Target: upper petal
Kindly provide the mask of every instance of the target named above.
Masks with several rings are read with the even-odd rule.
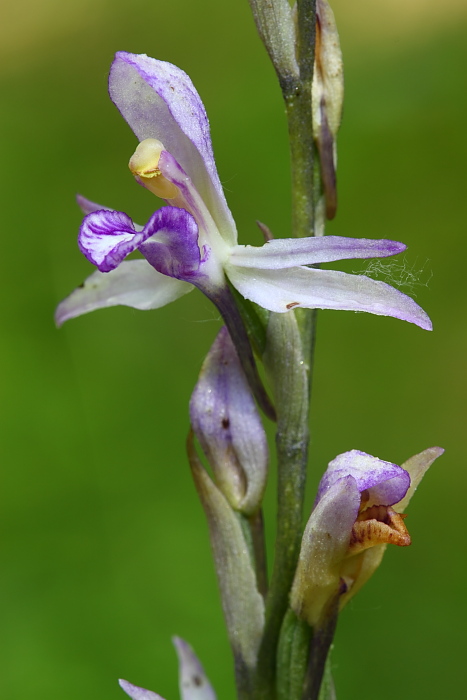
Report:
[[[233,250],[230,256],[230,263],[237,266],[262,269],[278,269],[329,262],[346,259],[359,258],[385,257],[400,253],[406,249],[405,244],[389,240],[379,240],[333,236],[284,239],[276,239],[269,241],[260,247],[238,245]]]
[[[109,78],[109,92],[111,98],[140,141],[150,137],[160,140],[187,172],[206,203],[220,229],[226,228],[235,232],[235,225],[225,199],[214,161],[208,120],[204,106],[191,80],[186,73],[172,64],[141,55],[118,52],[112,65]]]
[[[194,289],[192,285],[161,274],[154,269],[144,260],[125,261],[116,269],[108,273],[95,272],[79,287],[60,303],[55,314],[56,324],[60,326],[69,319],[88,313],[97,309],[118,305],[130,306],[137,309],[144,310],[162,307]]]
[[[411,322],[427,330],[432,330],[432,324],[427,314],[409,297],[383,282],[374,280],[362,275],[354,275],[341,272],[299,267],[295,267],[279,270],[267,270],[255,268],[243,268],[229,263],[225,266],[226,272],[232,283],[244,297],[271,311],[285,312],[294,307],[333,309],[363,311],[374,314],[390,316]]]
[[[368,506],[375,504],[389,506],[399,502],[405,495],[410,485],[410,476],[406,471],[397,465],[381,460],[366,453],[356,450],[352,450],[337,456],[329,465],[321,480],[318,491],[317,502],[321,499],[326,492],[338,481],[350,475],[354,478],[360,493],[368,489],[369,493]]]

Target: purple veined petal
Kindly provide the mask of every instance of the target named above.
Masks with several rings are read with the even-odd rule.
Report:
[[[120,305],[128,306],[141,310],[147,310],[162,307],[194,289],[192,285],[161,274],[149,265],[146,260],[125,261],[116,269],[108,273],[94,272],[86,281],[58,305],[55,315],[56,324],[60,326],[69,319],[88,313],[97,309]]]
[[[190,645],[182,639],[174,636],[172,640],[176,650],[179,662],[179,680],[181,700],[216,700],[216,695],[206,675],[203,667]]]
[[[360,311],[379,315],[390,316],[413,323],[426,330],[432,330],[432,325],[428,316],[414,300],[383,282],[374,280],[362,275],[354,275],[341,272],[299,267],[289,268],[281,270],[263,270],[251,268],[241,268],[228,262],[225,266],[226,273],[232,283],[244,297],[271,311],[284,312],[296,307]]]
[[[182,208],[190,212],[198,224],[200,238],[199,243],[200,247],[207,242],[212,247],[216,248],[216,252],[226,259],[231,249],[236,243],[236,236],[232,236],[232,231],[227,231],[227,238],[223,238],[216,225],[209,211],[191,179],[170,152],[162,151],[159,159],[158,166],[162,175],[178,188],[179,194],[168,202],[170,204]]]
[[[134,685],[125,680],[119,679],[119,684],[126,694],[133,700],[165,700],[161,696],[151,691]]]
[[[231,253],[229,262],[234,265],[242,267],[264,269],[280,269],[313,264],[330,262],[344,259],[385,257],[401,253],[407,248],[404,244],[390,240],[378,240],[327,236],[316,238],[317,237],[286,239],[276,239],[269,241],[260,247],[246,246],[236,246]]]
[[[151,231],[137,232],[130,217],[126,213],[107,209],[92,212],[85,217],[80,228],[78,239],[78,244],[81,251],[89,261],[95,265],[102,272],[109,272],[115,268],[148,237],[152,235]]]
[[[140,142],[149,137],[159,139],[190,176],[196,188],[207,205],[221,231],[230,231],[236,242],[236,231],[234,222],[223,193],[214,160],[208,120],[204,106],[191,80],[186,73],[172,64],[141,55],[118,52],[112,65],[109,78],[109,93],[112,100],[134,132]]]
[[[410,485],[410,477],[407,471],[397,465],[381,460],[366,453],[356,450],[352,450],[339,455],[329,463],[328,467],[320,482],[316,501],[317,503],[332,486],[340,480],[350,475],[354,478],[360,493],[366,490],[370,491],[367,506],[376,505],[391,506],[399,502],[405,495]]]
[[[186,210],[173,207],[164,207],[153,214],[144,228],[144,236],[147,241],[138,247],[140,251],[151,265],[160,273],[179,279],[188,280],[195,277],[199,272],[201,258],[198,243],[198,227],[193,217]]]

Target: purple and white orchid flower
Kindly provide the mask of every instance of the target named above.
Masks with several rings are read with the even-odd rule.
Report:
[[[330,463],[320,483],[314,508],[304,531],[299,560],[291,593],[291,605],[296,614],[314,627],[320,626],[338,602],[341,608],[372,575],[380,563],[387,544],[410,545],[410,536],[405,526],[403,512],[429,466],[445,451],[440,447],[432,447],[408,460],[401,467],[356,450],[349,451],[338,456]]]
[[[271,311],[285,312],[294,307],[353,310],[391,316],[412,322],[425,329],[431,329],[431,323],[425,312],[410,298],[386,284],[363,276],[306,267],[315,264],[351,258],[385,257],[403,251],[405,246],[397,242],[336,237],[272,240],[260,247],[238,245],[236,228],[225,199],[214,161],[207,116],[202,102],[189,77],[176,66],[146,56],[118,52],[111,68],[109,82],[110,96],[136,135],[140,143],[129,164],[138,182],[166,201],[167,205],[155,212],[144,227],[136,226],[126,213],[111,210],[79,198],[86,215],[78,235],[81,252],[99,269],[57,307],[56,318],[58,325],[69,319],[99,308],[120,304],[140,309],[158,308],[183,295],[196,286],[217,305],[232,333],[231,305],[228,301],[228,280],[246,298]],[[123,260],[134,250],[139,250],[146,260]]]

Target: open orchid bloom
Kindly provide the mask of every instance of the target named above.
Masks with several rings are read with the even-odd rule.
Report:
[[[291,605],[298,616],[305,619],[311,626],[319,626],[339,597],[341,607],[367,581],[381,561],[386,545],[390,543],[400,546],[411,545],[410,536],[405,526],[403,511],[427,469],[444,450],[435,446],[411,458],[401,467],[356,450],[344,453],[331,462],[320,483],[314,508],[304,532],[299,560],[291,595]]]
[[[202,666],[193,650],[187,642],[180,638],[174,636],[173,641],[177,654],[179,662],[179,676],[180,696],[181,700],[216,700],[216,696],[212,687],[206,676]],[[119,683],[121,687],[132,700],[164,700],[161,696],[149,690],[134,685],[124,680],[120,680]]]
[[[412,322],[425,329],[431,329],[431,323],[425,312],[410,298],[386,284],[364,276],[311,268],[306,266],[352,258],[384,257],[404,251],[405,245],[391,241],[335,237],[273,240],[260,247],[238,245],[236,228],[224,196],[214,161],[207,116],[202,102],[189,77],[176,66],[146,56],[118,52],[112,65],[109,82],[110,96],[136,135],[140,143],[130,161],[130,168],[138,182],[168,204],[155,212],[143,228],[135,224],[127,214],[100,207],[84,199],[80,201],[86,213],[79,235],[80,250],[99,269],[57,307],[57,324],[99,308],[120,304],[145,309],[161,307],[197,287],[217,305],[232,333],[232,321],[226,300],[227,280],[246,298],[271,311],[284,312],[296,307],[351,310],[391,316]],[[143,255],[144,260],[124,260],[135,249]]]

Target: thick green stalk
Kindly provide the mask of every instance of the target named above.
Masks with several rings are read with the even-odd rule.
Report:
[[[295,237],[306,237],[314,234],[314,168],[315,150],[313,131],[311,102],[314,59],[314,49],[316,33],[316,0],[297,0],[296,50],[299,72],[299,76],[288,76],[280,81],[286,108],[290,146],[292,191],[292,232]]]
[[[255,700],[272,700],[276,697],[275,670],[279,634],[288,606],[288,599],[298,557],[303,527],[303,513],[309,437],[309,401],[316,312],[301,309],[297,314],[271,314],[264,360],[274,388],[274,396],[278,420],[276,437],[278,472],[278,498],[277,531],[274,564],[269,592],[267,597],[265,629],[258,659]],[[271,10],[271,18],[261,2],[250,0],[257,25],[278,75],[285,103],[290,141],[292,192],[292,230],[294,237],[314,236],[315,226],[315,150],[312,119],[312,88],[316,26],[316,0],[297,0],[297,15],[294,32],[296,63],[275,47],[281,47],[272,19],[275,7],[281,9],[281,16],[287,18],[287,9],[281,0],[263,4]],[[285,21],[290,30],[292,16]]]
[[[266,602],[266,615],[265,628],[259,654],[256,698],[272,699],[275,695],[274,686],[275,682],[276,652],[281,625],[288,606],[288,598],[294,575],[302,536],[302,515],[306,473],[308,440],[308,380],[299,331],[294,314],[272,314],[269,321],[266,351],[264,357],[265,365],[273,385],[274,397],[278,410],[276,441],[278,470],[278,507],[275,555],[270,587]]]
[[[315,331],[316,311],[301,310],[297,313],[298,331],[292,333],[290,328],[292,316],[288,314],[279,320],[273,314],[270,322],[268,352],[273,358],[270,367],[275,387],[275,398],[278,415],[278,426],[276,436],[278,471],[278,498],[277,531],[274,566],[266,610],[266,624],[263,645],[260,651],[259,663],[266,672],[270,688],[274,670],[266,665],[266,658],[275,665],[279,631],[288,606],[288,598],[295,571],[303,529],[303,503],[305,491],[309,437],[309,402]],[[295,237],[306,237],[314,234],[315,204],[315,178],[313,129],[311,104],[316,28],[316,0],[297,0],[296,53],[299,71],[299,76],[286,75],[280,81],[287,113],[291,160],[292,200],[292,230]],[[282,346],[278,338],[278,327],[282,327]],[[290,322],[287,330],[286,318]],[[275,343],[270,342],[275,335]]]
[[[308,666],[303,691],[302,700],[320,700],[323,679],[325,672],[326,664],[333,639],[337,622],[339,597],[338,595],[330,607],[327,617],[320,628],[313,631],[313,635],[310,646]],[[332,691],[332,679],[329,671],[327,681],[330,686],[328,694]],[[325,693],[326,688],[323,688],[323,696]]]

